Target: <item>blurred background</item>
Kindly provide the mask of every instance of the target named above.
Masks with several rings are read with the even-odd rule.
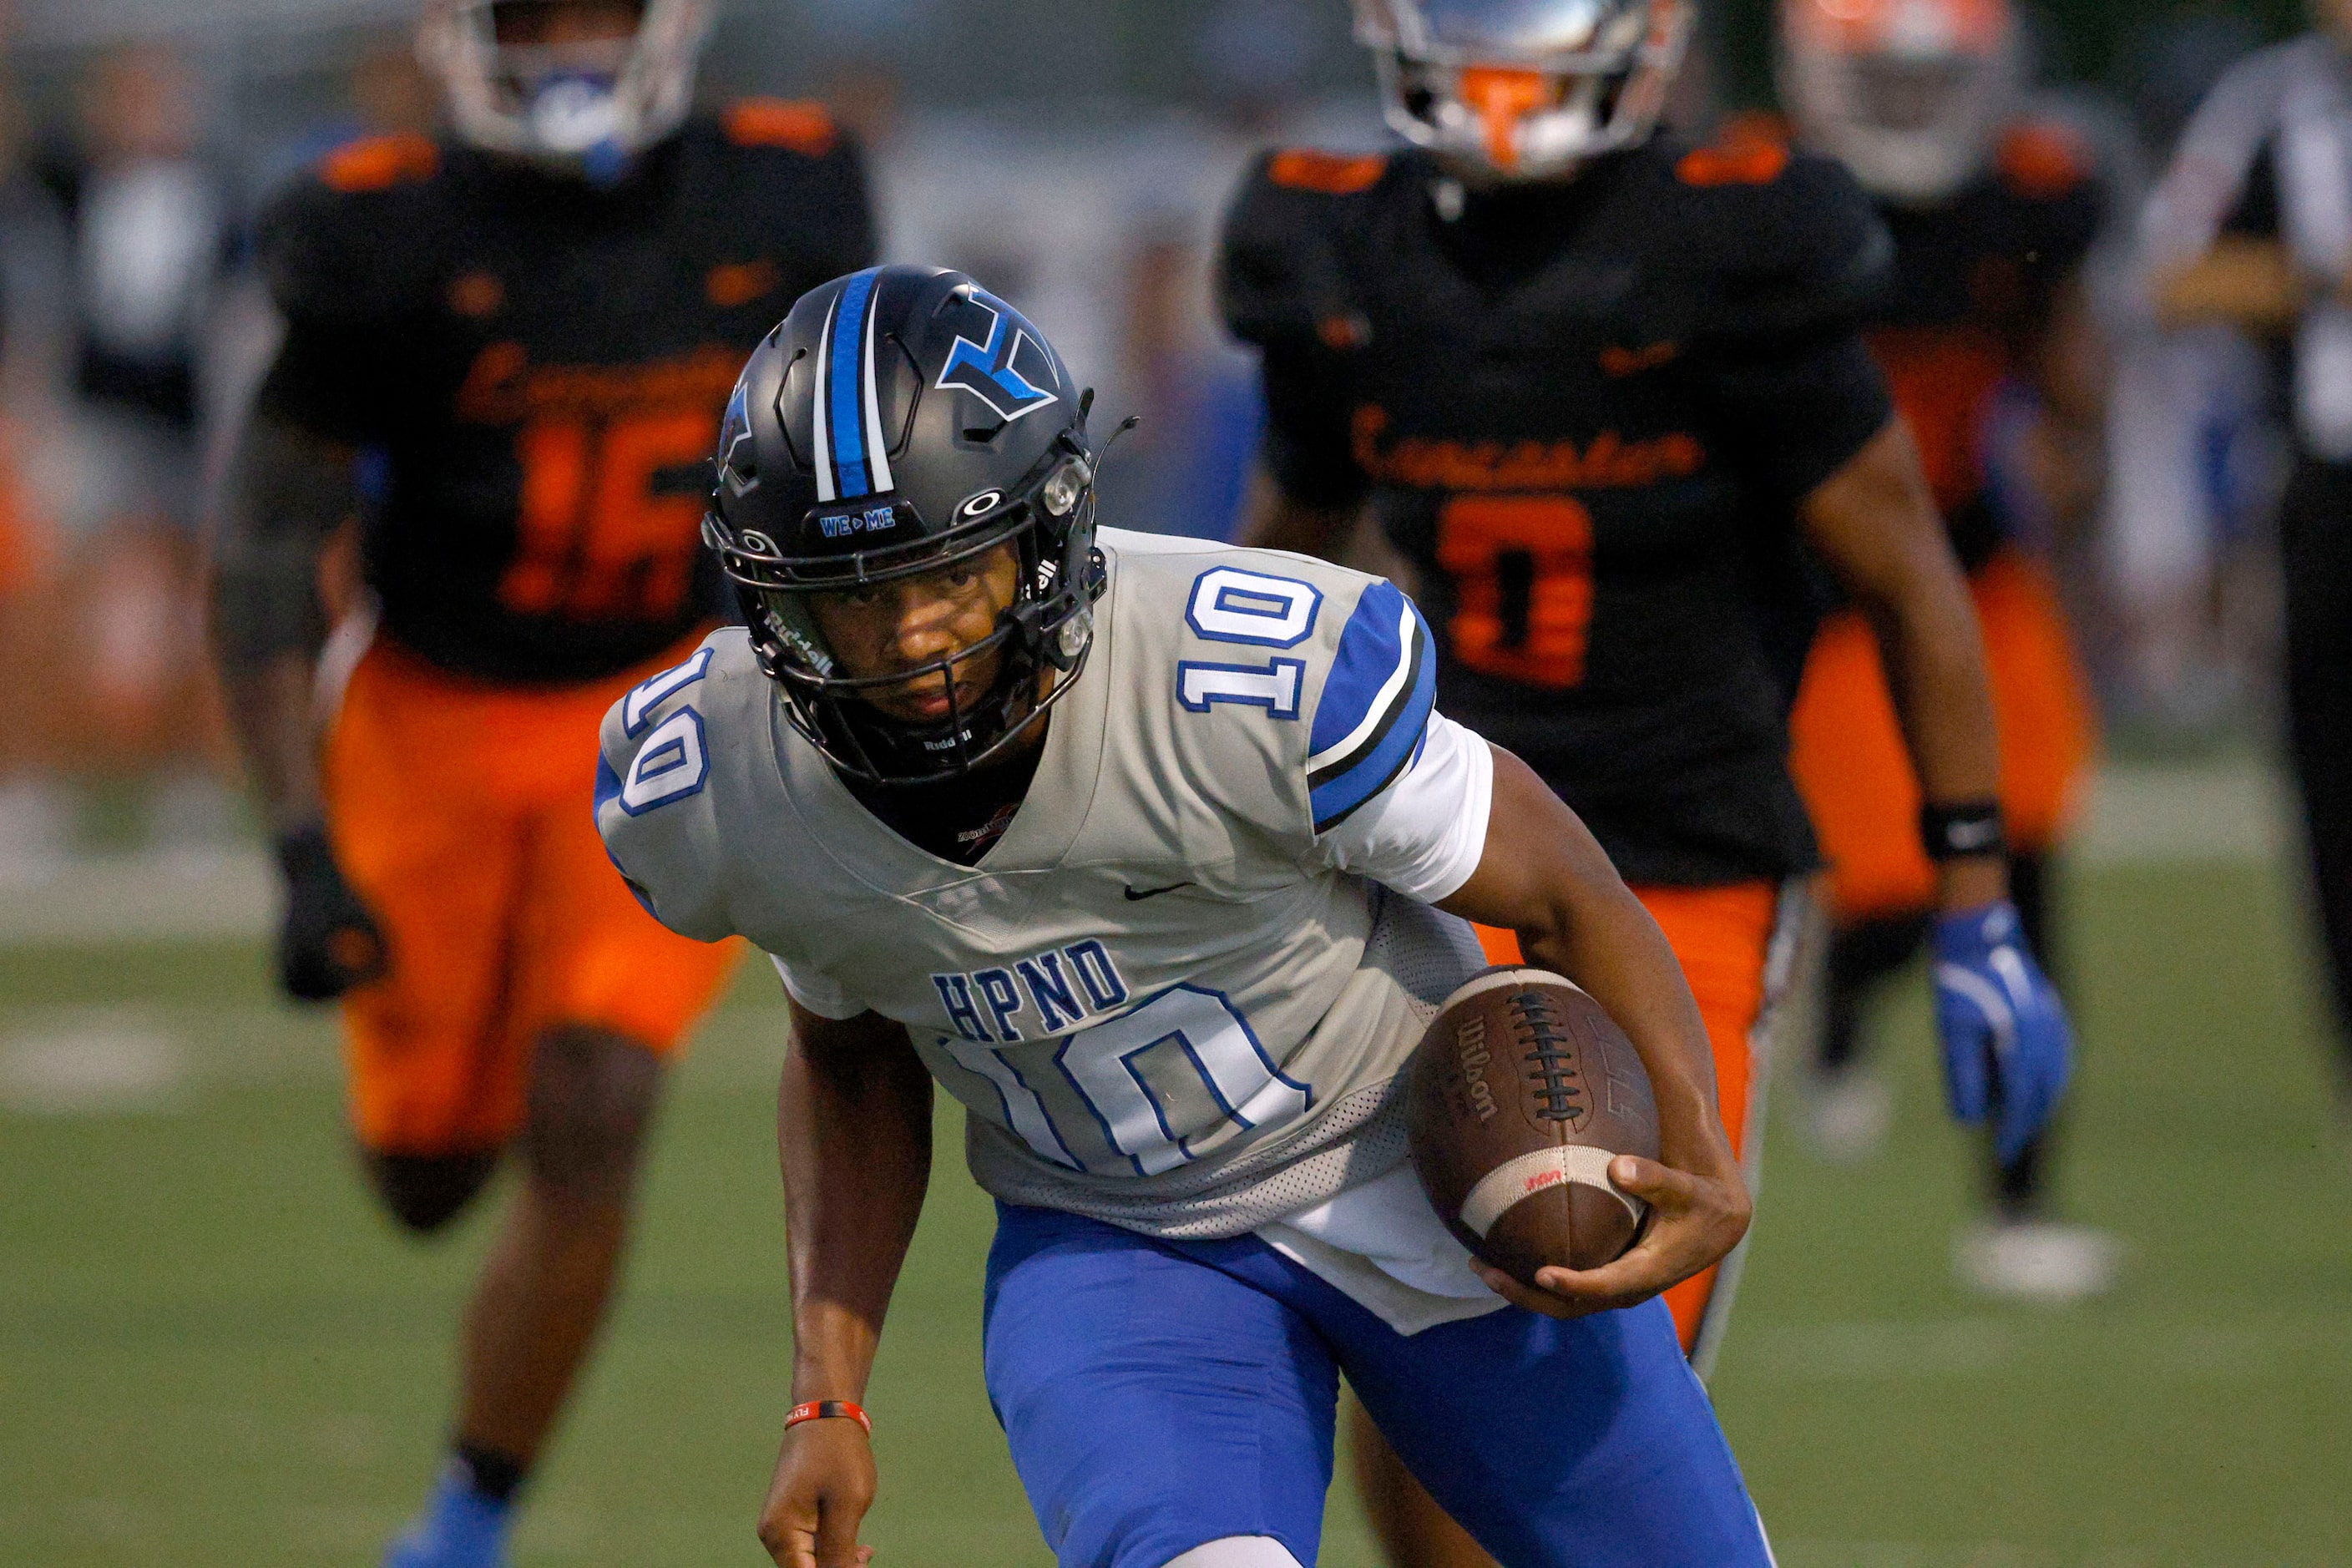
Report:
[[[401,1247],[345,1172],[332,1019],[274,1001],[264,960],[276,895],[202,654],[196,539],[226,426],[269,355],[273,324],[247,264],[252,217],[292,172],[361,131],[431,128],[436,103],[411,53],[409,0],[0,0],[0,1559],[29,1564],[363,1563],[416,1492],[445,1387],[445,1334],[485,1227],[436,1252]],[[2074,848],[2063,940],[2085,1043],[2064,1201],[2126,1247],[2118,1287],[2074,1309],[1988,1304],[1953,1285],[1948,1250],[1974,1168],[1940,1115],[1923,992],[1905,990],[1885,1020],[1895,1121],[1871,1158],[1832,1161],[1783,1116],[1771,1145],[1757,1248],[1715,1392],[1787,1564],[2352,1564],[2352,1142],[2329,1080],[2330,1038],[2281,764],[2275,505],[2291,460],[2264,352],[2219,329],[2168,333],[2138,291],[2134,217],[2190,113],[2232,61],[2305,26],[2299,5],[2068,0],[2033,12],[2039,94],[2095,146],[2119,216],[2093,268],[2116,362],[2105,507],[2056,556],[2105,722],[2105,758]],[[708,91],[823,98],[869,149],[891,257],[970,269],[1045,326],[1112,415],[1147,415],[1106,478],[1108,521],[1202,533],[1232,526],[1261,423],[1252,363],[1213,323],[1205,270],[1221,206],[1253,150],[1275,140],[1383,144],[1369,58],[1350,44],[1345,0],[765,0],[732,5],[707,60]],[[788,1361],[768,1101],[781,1039],[774,987],[755,974],[709,1029],[672,1101],[629,1296],[518,1544],[525,1563],[747,1563]],[[870,1534],[888,1563],[1034,1563],[1044,1560],[979,1388],[977,1303],[985,1205],[946,1161],[876,1388],[886,1491]],[[1769,5],[1711,5],[1685,123],[1771,102]],[[1327,1563],[1375,1562],[1353,1503],[1337,1500]]]

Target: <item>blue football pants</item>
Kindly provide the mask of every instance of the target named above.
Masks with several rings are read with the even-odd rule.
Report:
[[[984,1342],[987,1388],[1039,1523],[1062,1568],[1159,1568],[1202,1543],[1237,1536],[1271,1536],[1312,1568],[1332,1468],[1338,1379],[1342,1372],[1412,1471],[1507,1568],[1770,1568],[1770,1551],[1733,1458],[1662,1302],[1564,1322],[1511,1308],[1404,1337],[1328,1283],[1255,1238],[1171,1244],[1055,1211],[1002,1205],[987,1276]]]

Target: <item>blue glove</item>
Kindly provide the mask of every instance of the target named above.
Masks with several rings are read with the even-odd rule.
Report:
[[[1998,1105],[1996,1156],[2005,1165],[2019,1158],[2048,1122],[2063,1094],[2071,1072],[2072,1032],[2063,1004],[2023,942],[2015,906],[2005,900],[1938,919],[1933,931],[1937,1020],[1944,1051],[1948,1100],[1956,1121],[1980,1125]]]

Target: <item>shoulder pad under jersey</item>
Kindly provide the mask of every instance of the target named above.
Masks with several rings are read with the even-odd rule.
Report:
[[[1264,344],[1318,342],[1342,352],[1362,341],[1362,315],[1348,272],[1350,234],[1364,223],[1391,174],[1391,159],[1380,154],[1343,155],[1302,148],[1265,153],[1254,163],[1227,210],[1218,265],[1217,289],[1220,310],[1230,331],[1244,341]]]
[[[786,251],[808,261],[812,274],[793,280],[795,291],[874,262],[876,239],[864,160],[856,140],[820,104],[753,98],[729,105],[715,120],[692,121],[684,131],[691,203],[716,228],[767,251]]]
[[[2096,163],[2087,141],[2072,127],[2053,119],[2020,121],[2005,132],[1997,150],[1995,167],[2002,183],[2015,196],[2031,201],[2055,202],[2075,194],[2096,180]]]
[[[1844,328],[1857,321],[1885,295],[1895,256],[1885,225],[1847,170],[1835,160],[1792,149],[1783,138],[1752,125],[1736,128],[1714,145],[1691,148],[1663,142],[1656,148],[1673,170],[1673,213],[1658,215],[1675,253],[1712,275],[1717,331],[1730,339],[1769,339]]]
[[[417,308],[437,274],[438,240],[447,228],[443,148],[426,137],[402,134],[362,138],[334,149],[269,205],[259,224],[259,257],[273,301],[289,319],[340,323],[379,319]]]
[[[667,928],[689,938],[712,942],[733,934],[714,779],[741,772],[748,759],[762,756],[769,738],[765,719],[773,686],[759,669],[746,634],[739,627],[714,632],[685,663],[640,683],[609,710],[602,725],[594,795],[595,819],[610,857],[641,903]]]
[[[2070,265],[2093,245],[2105,218],[2106,191],[2091,145],[2074,128],[2052,119],[2021,121],[2005,135],[1997,153],[1995,171],[2004,195],[2028,214],[2029,241],[2048,260]]]

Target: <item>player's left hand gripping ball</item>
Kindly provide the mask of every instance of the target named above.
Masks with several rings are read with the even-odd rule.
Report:
[[[384,941],[373,915],[341,873],[323,826],[314,824],[283,835],[277,847],[288,900],[278,953],[281,984],[290,996],[302,1001],[327,1002],[383,975],[386,963]]]
[[[2017,911],[2007,900],[1941,917],[1934,931],[1937,1018],[1944,1049],[1948,1093],[1954,1119],[1965,1124],[1980,1124],[1998,1109],[1995,1134],[1998,1157],[2005,1163],[2018,1158],[2050,1120],[2063,1094],[2071,1071],[2072,1027],[2054,988],[2025,946]]]

